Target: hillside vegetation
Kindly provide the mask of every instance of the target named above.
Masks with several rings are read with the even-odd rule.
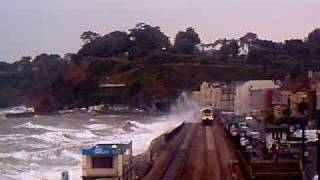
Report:
[[[104,35],[89,31],[84,32],[80,37],[84,44],[76,54],[68,54],[63,58],[58,55],[42,54],[34,58],[24,57],[13,63],[0,62],[0,106],[4,107],[22,104],[32,105],[43,111],[52,111],[66,106],[71,107],[79,107],[99,103],[127,103],[134,106],[147,107],[147,105],[159,100],[175,98],[182,91],[196,90],[202,81],[224,81],[256,79],[278,79],[289,73],[304,73],[310,69],[318,69],[320,62],[320,29],[316,29],[307,35],[306,40],[292,39],[281,43],[259,39],[255,33],[248,33],[238,39],[221,39],[209,44],[202,44],[199,35],[192,27],[178,32],[172,44],[168,36],[163,33],[160,28],[141,23],[126,32],[117,31]],[[107,80],[118,83],[125,83],[129,88],[114,97],[98,86]]]

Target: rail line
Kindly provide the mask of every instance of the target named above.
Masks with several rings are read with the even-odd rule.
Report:
[[[212,126],[203,126],[199,123],[194,124],[188,123],[177,135],[177,137],[173,138],[164,149],[147,175],[144,179],[151,180],[155,179],[168,180],[212,180],[228,180],[243,179],[240,177],[234,177],[230,169],[232,166],[232,159],[236,157],[231,155],[232,151],[226,142],[225,133],[221,124],[216,124]]]

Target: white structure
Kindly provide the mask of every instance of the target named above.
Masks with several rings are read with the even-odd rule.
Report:
[[[272,80],[251,80],[246,82],[237,84],[236,88],[235,103],[235,114],[238,115],[244,115],[253,111],[262,110],[263,110],[265,103],[265,96],[267,92],[266,90],[269,90],[279,88]]]
[[[200,86],[200,91],[197,91],[193,92],[193,97],[192,95],[193,100],[199,104],[202,107],[212,106],[214,109],[230,111],[234,111],[234,105],[235,87],[233,84],[221,83],[213,83],[203,82]]]
[[[266,147],[269,149],[271,149],[272,145],[273,145],[280,144],[278,143],[285,144],[289,142],[287,140],[288,136],[288,131],[289,131],[288,127],[274,126],[270,126],[265,128],[266,134]]]

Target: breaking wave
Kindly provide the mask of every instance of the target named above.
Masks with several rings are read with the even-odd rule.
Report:
[[[85,128],[92,130],[101,130],[105,129],[112,128],[112,127],[105,124],[91,124],[89,125],[84,125]]]
[[[21,125],[16,126],[13,128],[21,128],[36,129],[44,129],[50,131],[64,131],[73,132],[77,130],[69,129],[59,128],[51,126],[46,126],[38,124],[33,124],[32,122],[29,122],[25,123]]]
[[[197,106],[187,98],[186,94],[182,94],[172,109],[171,114],[154,117],[144,116],[143,120],[140,116],[130,116],[130,121],[127,115],[115,115],[93,116],[78,120],[79,116],[72,117],[72,114],[67,118],[72,118],[72,122],[77,123],[71,129],[64,126],[55,126],[51,124],[45,125],[41,119],[37,119],[31,122],[19,122],[13,126],[13,132],[18,132],[15,134],[8,134],[0,135],[0,146],[4,144],[9,144],[10,148],[0,155],[0,173],[5,180],[17,179],[32,180],[42,179],[53,180],[59,179],[62,171],[68,170],[72,180],[81,180],[81,148],[103,142],[111,143],[133,141],[133,153],[136,155],[146,151],[151,141],[158,136],[175,127],[184,121],[192,121],[196,112],[199,112]],[[109,121],[99,121],[102,120],[116,119],[118,123],[108,124]]]

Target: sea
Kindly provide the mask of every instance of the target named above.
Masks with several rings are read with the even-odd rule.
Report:
[[[189,101],[182,100],[174,107],[170,113],[164,114],[157,114],[141,112],[139,113],[113,113],[101,115],[92,115],[80,112],[62,115],[38,116],[26,118],[7,118],[0,112],[0,151],[0,180],[59,180],[63,171],[68,171],[71,180],[81,180],[81,163],[82,159],[81,150],[82,148],[91,146],[101,142],[117,143],[133,141],[133,154],[137,155],[146,151],[151,141],[163,133],[174,128],[183,122],[188,121],[194,121],[199,108]]]

